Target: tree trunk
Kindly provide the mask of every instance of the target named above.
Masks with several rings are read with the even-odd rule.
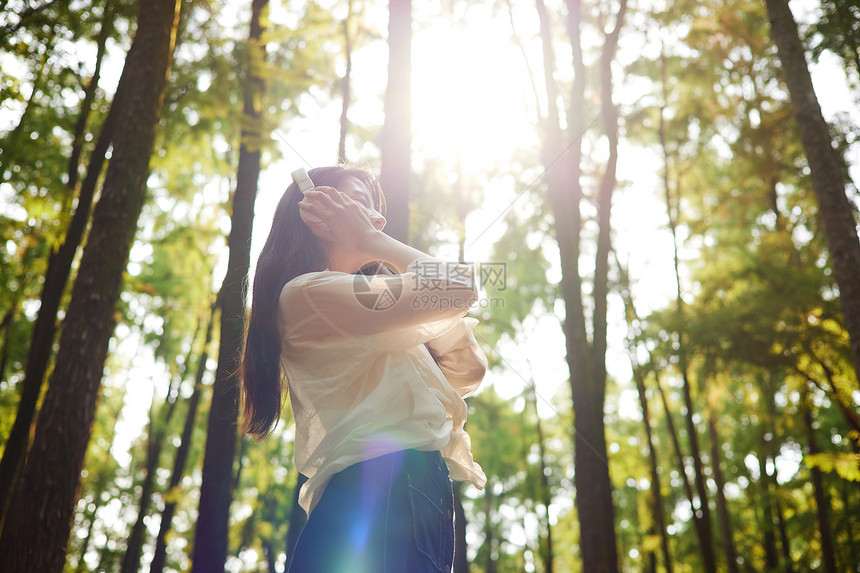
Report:
[[[466,516],[462,501],[462,482],[456,482],[452,483],[454,503],[454,511],[455,519],[454,523],[455,535],[455,545],[453,569],[453,573],[469,573],[470,569],[467,553],[466,530]]]
[[[388,44],[389,48],[388,81],[384,104],[385,114],[381,142],[381,165],[380,182],[386,197],[388,214],[385,232],[390,236],[402,242],[409,242],[409,187],[411,172],[411,24],[411,0],[389,0]]]
[[[86,126],[96,95],[103,60],[106,53],[106,44],[108,37],[112,34],[114,15],[112,0],[106,0],[103,10],[103,14],[99,34],[97,38],[97,50],[93,74],[86,87],[80,110],[73,132],[72,148],[68,164],[66,186],[69,191],[74,191],[78,184],[80,156],[83,146]]]
[[[269,487],[264,494],[262,506],[259,511],[259,518],[263,525],[257,533],[262,547],[266,564],[266,573],[276,573],[276,567],[279,554],[276,544],[276,539],[274,535],[274,529],[266,526],[281,523],[281,510],[283,506],[281,496],[281,490],[274,487]]]
[[[307,521],[307,515],[303,508],[298,503],[300,489],[304,485],[308,478],[302,474],[297,474],[297,481],[294,490],[293,501],[287,533],[286,544],[286,563],[289,567],[300,534]]]
[[[612,101],[612,83],[610,70],[626,8],[626,1],[622,0],[613,30],[606,35],[601,56],[601,114],[609,144],[609,157],[597,193],[599,229],[593,295],[592,343],[588,341],[581,279],[579,272],[581,218],[580,205],[583,195],[580,179],[581,139],[584,123],[585,70],[580,40],[581,4],[580,0],[568,0],[568,28],[573,55],[575,73],[568,117],[568,144],[564,143],[558,106],[559,90],[554,77],[555,59],[548,15],[543,0],[536,0],[544,57],[544,74],[547,92],[547,115],[543,139],[542,154],[549,203],[555,220],[554,229],[559,249],[562,270],[561,291],[566,310],[563,327],[573,400],[576,504],[580,528],[580,543],[584,570],[598,573],[618,571],[617,549],[603,416],[606,376],[606,307],[611,198],[616,176],[618,125],[617,111]],[[563,156],[565,162],[553,168]]]
[[[166,537],[172,526],[172,521],[176,507],[175,494],[185,473],[185,469],[191,446],[192,438],[203,387],[202,379],[206,371],[206,363],[208,359],[214,321],[219,300],[217,297],[212,306],[204,341],[195,376],[193,392],[188,401],[188,409],[180,440],[180,444],[177,448],[164,506],[152,561],[150,565],[150,573],[161,573],[164,567],[166,559]],[[191,360],[186,360],[187,365]]]
[[[814,494],[816,505],[816,512],[820,534],[823,566],[826,573],[837,573],[837,569],[830,520],[830,500],[823,482],[823,475],[820,469],[813,466],[810,471],[814,488]],[[816,442],[810,405],[806,404],[803,408],[803,418],[807,436],[809,454],[818,454],[819,450]]]
[[[84,463],[86,467],[99,465],[102,469],[90,474],[87,486],[90,492],[85,499],[90,500],[86,503],[87,527],[87,534],[80,550],[75,573],[88,573],[101,570],[97,568],[91,570],[85,561],[85,556],[94,542],[92,533],[98,521],[97,516],[100,509],[107,500],[102,499],[101,494],[108,490],[109,485],[115,477],[115,465],[109,462],[112,456],[109,447],[100,451],[101,459],[94,460],[89,457],[94,451],[89,451]],[[102,410],[107,410],[108,418],[95,425],[94,431],[98,431],[99,425],[108,430],[97,437],[103,439],[105,444],[112,444],[116,437],[116,427],[122,408],[122,403],[118,405],[112,404]],[[100,558],[101,560],[106,550],[103,546]],[[68,569],[69,556],[67,552],[66,559]],[[106,537],[110,534],[106,532]]]
[[[124,99],[121,106],[124,112],[116,117],[114,148],[100,200],[94,211],[92,227],[72,293],[54,369],[41,411],[31,453],[28,458],[20,494],[13,502],[0,542],[0,568],[9,573],[60,572],[63,567],[66,546],[71,528],[81,469],[94,416],[109,342],[115,323],[114,316],[129,252],[145,197],[150,158],[171,62],[180,5],[179,0],[154,0],[141,3],[136,34],[123,71],[117,96]]]
[[[638,314],[635,308],[626,270],[619,265],[621,279],[622,297],[624,302],[628,331],[627,347],[633,376],[636,383],[645,434],[649,453],[651,502],[653,509],[654,530],[659,531],[663,561],[666,573],[673,573],[673,567],[666,524],[665,512],[658,469],[657,453],[654,446],[653,433],[644,376],[636,352],[634,325],[634,320],[638,320]],[[651,569],[656,570],[656,566]]]
[[[539,459],[539,468],[540,474],[539,478],[541,502],[544,508],[544,517],[546,532],[546,548],[538,546],[544,563],[544,569],[545,573],[553,573],[554,569],[554,553],[552,531],[552,526],[550,520],[551,493],[547,473],[546,456],[543,432],[540,418],[538,412],[536,391],[534,385],[529,386],[530,394],[529,401],[533,407],[536,421],[536,428]]]
[[[782,552],[782,566],[784,573],[794,573],[791,556],[790,544],[787,532],[787,525],[784,517],[778,492],[776,492],[774,505],[776,513]],[[848,546],[853,548],[853,545]]]
[[[96,185],[100,176],[111,137],[112,118],[123,113],[121,109],[124,102],[118,90],[89,160],[86,176],[79,193],[78,202],[63,241],[57,250],[50,252],[40,298],[40,306],[31,336],[24,376],[21,382],[21,396],[13,425],[7,440],[0,465],[0,533],[3,528],[4,519],[25,463],[35,413],[45,373],[49,365],[56,331],[58,310],[71,272],[71,268],[88,222]],[[76,184],[78,165],[73,152],[69,162],[67,186],[71,192]],[[106,16],[102,26],[98,56],[103,55],[102,37],[113,22]],[[91,105],[84,101],[77,122],[79,126],[89,113]],[[89,85],[94,88],[99,77],[101,59],[97,58],[96,69]]]
[[[687,491],[704,566],[706,573],[716,573],[716,557],[714,551],[712,529],[705,477],[701,459],[697,430],[695,424],[688,362],[682,334],[679,330],[677,334],[678,352],[678,365],[683,381],[682,393],[684,401],[685,411],[684,416],[694,471],[694,480],[698,502],[698,508],[691,493]],[[661,79],[662,99],[659,122],[658,135],[664,158],[663,174],[663,186],[669,227],[673,242],[673,267],[676,286],[676,312],[679,319],[678,323],[683,325],[683,303],[677,230],[681,190],[676,188],[676,196],[673,204],[670,182],[670,162],[665,132],[664,106],[668,97],[666,93],[665,63],[661,53]],[[679,446],[676,442],[679,466],[686,482],[686,466]],[[668,417],[669,411],[667,406],[666,411]]]
[[[485,513],[484,532],[485,536],[484,543],[486,550],[485,573],[497,573],[496,557],[494,555],[497,544],[492,527],[494,510],[493,483],[489,478],[484,489],[484,507]]]
[[[818,202],[819,212],[831,257],[830,261],[839,290],[845,326],[850,338],[855,374],[860,385],[860,247],[853,210],[846,194],[846,182],[837,152],[833,147],[828,125],[823,116],[815,93],[797,26],[786,0],[765,0],[773,39],[776,44],[786,83],[790,94],[799,136],[805,152],[811,173],[812,186]]]
[[[725,483],[721,467],[721,455],[720,442],[714,417],[714,410],[709,408],[708,423],[708,429],[711,453],[711,462],[715,484],[717,489],[716,496],[718,517],[722,538],[722,546],[727,562],[727,572],[732,573],[739,573],[737,558],[727,501],[724,493]]]
[[[773,501],[776,487],[775,476],[771,476],[767,469],[769,460],[774,460],[776,454],[773,435],[770,430],[774,427],[776,416],[774,400],[774,377],[770,376],[761,380],[760,390],[766,413],[762,420],[764,432],[760,439],[761,448],[757,455],[760,475],[759,482],[762,495],[761,504],[763,516],[762,521],[762,529],[765,557],[765,567],[767,571],[775,570],[779,563],[774,526],[774,505]]]
[[[126,548],[121,564],[120,573],[136,573],[140,568],[140,560],[146,534],[145,519],[149,513],[155,484],[155,474],[158,466],[164,438],[163,424],[159,424],[157,411],[154,405],[150,408],[150,417],[147,441],[147,454],[136,520],[127,538]]]
[[[344,76],[341,81],[342,95],[342,108],[340,120],[340,133],[338,149],[338,163],[346,163],[346,138],[349,128],[348,111],[351,101],[352,46],[351,25],[353,6],[353,0],[348,0],[348,8],[346,17],[342,23],[344,40],[344,46],[346,65]]]
[[[649,454],[652,502],[654,514],[655,528],[659,531],[663,561],[666,573],[672,573],[673,569],[668,533],[666,527],[666,521],[658,469],[656,451],[654,446],[646,392],[641,370],[637,368],[639,374],[635,376],[639,395],[640,404],[643,414],[643,425],[645,429]]]
[[[232,482],[231,489],[235,490],[239,485],[244,465],[245,453],[247,445],[247,442],[242,436],[236,435],[236,446],[238,449],[236,468]]]
[[[778,564],[779,570],[785,573],[793,573],[793,569],[786,525],[782,510],[779,491],[780,487],[776,478],[776,467],[774,463],[774,471],[768,474],[766,461],[760,468],[761,477],[766,480],[764,489],[766,503],[765,507],[770,508],[764,522],[765,529],[773,527],[773,514],[775,514],[780,539],[782,554],[782,563]],[[760,387],[767,417],[763,419],[764,426],[773,428],[778,416],[775,400],[777,378],[773,374],[762,380]],[[775,436],[770,432],[766,432],[761,436],[762,452],[760,456],[773,460],[777,457],[779,448],[775,441]]]
[[[607,337],[608,255],[611,249],[610,214],[612,195],[616,182],[616,169],[618,157],[618,112],[612,100],[611,62],[614,58],[619,35],[627,5],[626,0],[621,0],[614,31],[605,39],[601,60],[601,111],[604,127],[609,143],[609,157],[601,180],[597,202],[599,229],[595,266],[594,287],[593,349],[595,356],[591,363],[589,388],[580,393],[579,405],[574,405],[577,419],[588,418],[582,429],[590,427],[586,435],[602,455],[606,454],[604,419],[604,408],[606,377],[605,361]],[[593,503],[579,504],[579,524],[587,528],[583,541],[589,546],[594,542],[591,551],[583,550],[584,569],[591,571],[617,571],[617,548],[614,526],[614,512],[608,463],[608,457],[600,461],[591,448],[585,449],[577,442],[576,453],[576,477],[578,492],[590,492],[593,485],[598,484],[598,494],[593,499]],[[584,393],[592,395],[584,404],[582,398]],[[584,465],[587,473],[581,476],[581,469]],[[584,441],[578,433],[578,441]]]
[[[99,552],[98,564],[94,570],[99,573],[107,573],[113,571],[117,560],[116,555],[111,548],[115,542],[115,534],[108,534],[104,544]]]
[[[181,375],[171,380],[167,392],[165,401],[156,411],[154,404],[151,409],[149,429],[147,439],[147,456],[137,518],[127,539],[126,549],[121,566],[121,573],[136,573],[140,567],[140,560],[146,534],[145,520],[151,506],[155,483],[155,477],[165,440],[167,430],[176,411],[178,390],[181,383]],[[200,324],[198,320],[198,325],[191,340],[191,347],[183,363],[183,374],[187,369],[187,365],[191,362],[193,349]],[[211,321],[206,333],[207,337],[211,337]],[[204,348],[208,347],[208,338],[206,344]]]
[[[205,362],[208,358],[208,352],[204,351],[201,356],[199,369],[193,392],[189,399],[188,410],[181,438],[181,442],[177,450],[166,496],[152,561],[150,567],[150,573],[161,573],[165,564],[166,554],[166,537],[172,527],[172,521],[177,504],[174,497],[184,475],[191,444],[192,435],[203,388],[202,381],[202,376],[205,371]]]
[[[697,511],[694,494],[686,472],[686,466],[678,435],[662,384],[658,379],[656,383],[660,394],[664,412],[678,465],[678,470],[690,508],[693,518],[694,529],[696,533],[700,551],[703,561],[703,567],[709,571],[716,571],[716,564],[714,558],[710,527],[705,530],[701,516],[697,517]]]
[[[233,200],[232,225],[228,240],[229,254],[227,271],[221,290],[221,307],[219,355],[208,422],[199,506],[192,561],[192,573],[223,571],[228,551],[228,522],[233,490],[234,461],[237,439],[238,402],[239,394],[235,374],[239,369],[239,355],[243,344],[246,307],[245,293],[247,289],[246,279],[250,264],[250,244],[261,154],[260,148],[264,141],[263,124],[265,81],[258,70],[265,58],[265,27],[268,22],[268,0],[253,0],[249,37],[249,63],[244,98],[245,127],[242,131],[236,189]]]
[[[85,561],[85,557],[92,539],[92,535],[95,523],[95,517],[99,506],[93,502],[94,509],[88,513],[87,528],[87,533],[84,539],[83,543],[75,570],[75,573],[84,573],[89,570]]]
[[[5,380],[5,373],[8,360],[9,350],[13,330],[14,318],[18,308],[19,302],[19,297],[15,296],[9,309],[0,321],[0,332],[2,332],[2,351],[0,351],[0,380]]]
[[[836,383],[834,371],[828,366],[826,362],[816,355],[815,351],[808,345],[807,352],[811,355],[821,368],[828,383],[828,387],[824,387],[815,376],[811,375],[806,369],[802,369],[796,366],[795,369],[802,373],[811,382],[822,391],[826,394],[829,400],[834,403],[842,414],[847,424],[849,433],[853,431],[860,434],[860,415],[853,405],[850,399],[846,400],[844,393],[839,390]],[[857,440],[850,440],[855,453],[860,453],[860,442]]]
[[[698,502],[698,507],[693,506],[693,518],[697,523],[700,534],[702,556],[705,569],[708,573],[717,573],[716,558],[714,551],[712,528],[706,483],[699,445],[696,425],[695,424],[689,377],[687,371],[686,359],[681,358],[679,366],[682,371],[682,378],[683,382],[682,393],[684,399],[685,411],[684,416],[694,471],[694,480]],[[683,348],[679,351],[683,353]]]
[[[761,507],[763,516],[762,520],[763,532],[762,530],[765,558],[765,569],[770,572],[777,567],[778,563],[773,515],[772,494],[770,490],[770,482],[767,471],[767,455],[763,450],[757,457],[759,462],[760,484],[762,495]]]
[[[265,494],[263,494],[263,501],[259,497],[249,504],[251,512],[242,524],[239,536],[239,541],[232,551],[232,555],[235,559],[239,559],[242,551],[252,543],[260,513],[265,502]]]
[[[270,539],[262,539],[261,542],[267,566],[266,573],[276,573],[276,567],[277,553]]]
[[[843,480],[841,489],[844,519],[845,525],[844,527],[848,549],[849,563],[860,566],[860,559],[857,554],[857,549],[854,536],[853,519],[857,514],[850,509],[852,505],[851,500],[851,495],[856,487],[846,480]]]

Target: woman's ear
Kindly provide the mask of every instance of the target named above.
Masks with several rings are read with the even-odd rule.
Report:
[[[385,217],[380,213],[374,209],[366,208],[367,213],[373,225],[376,230],[382,230],[385,226],[387,222]]]

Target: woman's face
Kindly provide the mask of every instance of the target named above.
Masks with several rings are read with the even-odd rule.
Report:
[[[373,198],[370,192],[361,181],[354,177],[348,176],[336,185],[335,188],[370,209],[374,209]]]
[[[368,216],[371,220],[377,230],[381,230],[384,226],[386,222],[385,217],[378,212],[374,206],[374,201],[371,193],[361,181],[354,177],[349,176],[335,186],[338,191],[348,196],[357,202],[365,208]]]
[[[381,230],[386,222],[385,217],[375,209],[373,196],[366,186],[359,179],[349,176],[333,185],[335,189],[354,200],[365,209],[366,214],[377,230]],[[346,245],[325,241],[324,246],[329,262],[329,269],[342,272],[353,273],[373,262],[367,260],[366,256],[354,251]]]

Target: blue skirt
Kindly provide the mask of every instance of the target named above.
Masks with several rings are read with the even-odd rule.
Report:
[[[319,502],[312,512],[298,540],[288,573],[450,573],[453,560],[454,543],[452,490],[447,468],[438,451],[405,450],[355,464],[336,474],[327,486]]]

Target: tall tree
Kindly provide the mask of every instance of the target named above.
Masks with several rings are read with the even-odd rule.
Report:
[[[78,201],[62,242],[57,249],[50,252],[41,293],[39,311],[32,332],[24,376],[21,385],[21,396],[13,425],[0,461],[0,532],[14,491],[23,469],[38,399],[41,393],[44,376],[49,364],[55,336],[58,312],[62,296],[65,291],[75,256],[88,223],[97,181],[102,171],[105,155],[110,142],[110,112],[90,157],[87,174],[78,196]],[[94,71],[86,88],[74,129],[72,148],[68,163],[65,186],[70,195],[77,189],[80,157],[87,123],[94,102],[107,40],[111,33],[114,15],[112,3],[106,2],[100,30],[97,40],[97,50]]]
[[[529,387],[529,394],[527,398],[527,404],[534,409],[536,437],[538,449],[539,495],[544,515],[544,522],[542,526],[546,529],[544,546],[540,548],[545,573],[554,573],[554,555],[553,534],[550,513],[552,494],[549,482],[549,474],[543,429],[537,405],[537,393],[533,382]]]
[[[679,327],[674,342],[677,346],[678,366],[681,375],[684,404],[684,416],[695,478],[696,498],[690,497],[690,502],[704,566],[707,573],[716,573],[716,558],[714,550],[710,509],[695,417],[689,368],[690,359],[683,332]],[[667,214],[673,249],[673,264],[675,284],[675,305],[676,319],[679,325],[684,323],[685,307],[682,292],[678,231],[681,197],[680,185],[676,181],[674,198],[670,181],[670,159],[666,141],[665,113],[666,95],[665,59],[661,57],[661,78],[662,98],[658,134],[664,161],[662,179]],[[686,476],[686,463],[679,450],[678,460],[679,468]],[[729,564],[730,571],[734,573],[736,564]],[[694,500],[698,500],[698,506],[694,505]]]
[[[112,387],[103,391],[92,431],[85,462],[87,477],[81,482],[78,507],[81,527],[85,524],[85,530],[88,534],[76,548],[75,541],[80,539],[81,535],[72,535],[66,557],[67,566],[73,563],[72,555],[76,554],[77,564],[75,569],[76,573],[90,572],[85,559],[88,551],[96,545],[94,532],[104,523],[99,515],[104,505],[112,499],[106,494],[119,469],[119,464],[113,456],[110,450],[117,433],[117,422],[121,413],[125,396],[124,388],[115,392]]]
[[[718,520],[722,536],[721,542],[727,563],[727,570],[731,573],[738,573],[737,553],[733,537],[733,530],[728,509],[728,504],[725,494],[725,480],[721,465],[722,461],[721,448],[722,443],[719,436],[716,418],[722,404],[715,403],[718,399],[715,395],[717,390],[711,386],[708,398],[707,421],[707,427],[710,444],[710,454],[712,471],[716,488],[716,497]]]
[[[179,388],[191,361],[197,332],[195,331],[190,343],[188,352],[183,363],[183,372],[169,384],[165,402],[156,407],[154,398],[150,408],[149,426],[146,438],[146,457],[139,499],[137,517],[127,537],[126,548],[120,567],[120,573],[136,573],[140,568],[140,560],[147,534],[146,521],[156,488],[156,471],[160,466],[161,453],[167,439],[167,430],[177,409]],[[195,380],[194,391],[189,401],[189,412],[186,418],[186,427],[190,417],[192,426],[199,398],[199,380]],[[211,339],[212,321],[211,316],[206,331],[203,353],[201,359],[204,372],[208,346]],[[177,449],[177,460],[183,454],[187,459],[187,453],[181,454],[185,441]],[[173,480],[176,473],[175,465],[169,488],[175,487]],[[198,378],[202,378],[202,373],[198,367]],[[184,467],[183,459],[179,478]],[[214,314],[214,304],[211,313]]]
[[[381,139],[381,163],[380,182],[386,197],[388,214],[385,232],[396,239],[405,242],[409,240],[409,187],[411,171],[411,68],[412,16],[411,0],[389,0],[388,47],[389,56],[388,69],[388,80],[384,104],[385,115]]]
[[[146,184],[157,124],[172,59],[181,2],[177,0],[154,0],[141,3],[138,15],[137,30],[125,64],[116,96],[122,103],[123,113],[116,118],[113,153],[99,201],[95,208],[88,242],[83,254],[67,314],[54,369],[41,411],[19,495],[15,498],[0,540],[0,566],[7,572],[62,571],[84,456],[91,429],[109,343],[115,324],[114,314],[130,249],[146,194]]]
[[[120,566],[120,573],[136,573],[140,567],[140,560],[146,533],[146,522],[156,484],[155,479],[155,473],[159,466],[162,448],[165,441],[164,425],[160,419],[163,409],[156,408],[154,399],[150,409],[149,423],[146,442],[146,457],[143,472],[143,479],[140,489],[137,517],[127,537],[126,548]],[[171,412],[176,410],[170,408],[166,408]]]
[[[217,298],[212,306],[204,340],[202,351],[200,355],[194,381],[194,388],[191,396],[188,400],[186,418],[184,423],[179,445],[176,450],[173,467],[169,481],[154,551],[152,560],[150,564],[150,573],[162,573],[165,564],[167,552],[167,534],[171,531],[173,518],[177,505],[176,498],[178,489],[185,472],[191,446],[191,439],[203,390],[203,377],[205,373],[215,316],[218,304]]]
[[[636,340],[640,334],[636,325],[640,323],[638,313],[635,307],[630,285],[628,271],[617,262],[619,268],[621,292],[625,308],[625,317],[628,329],[627,346],[628,355],[631,363],[632,375],[636,384],[649,457],[650,481],[650,487],[653,518],[652,535],[655,528],[659,535],[664,566],[667,573],[672,573],[673,565],[666,526],[666,518],[659,474],[659,467],[653,434],[651,418],[645,382],[645,373],[637,355],[638,350]],[[651,570],[656,570],[655,558],[652,558]]]
[[[302,474],[298,473],[295,486],[294,487],[293,498],[286,535],[285,547],[286,559],[286,563],[289,564],[294,553],[297,542],[301,532],[307,521],[307,515],[305,511],[298,503],[300,490],[307,481],[308,478]]]
[[[470,411],[469,432],[473,439],[473,450],[476,459],[480,459],[488,478],[482,496],[473,503],[484,516],[475,522],[483,523],[483,542],[477,549],[474,562],[486,573],[507,571],[513,565],[510,554],[504,548],[509,544],[504,531],[507,516],[503,508],[507,497],[511,496],[514,489],[521,479],[520,469],[524,464],[521,438],[523,434],[522,414],[516,413],[509,402],[498,395],[493,387],[487,387],[479,394],[469,398]]]
[[[835,558],[833,539],[830,520],[831,504],[829,495],[825,489],[822,471],[817,466],[810,469],[813,483],[817,519],[819,530],[823,565],[825,573],[836,573],[838,570]],[[806,403],[801,406],[804,426],[807,434],[807,445],[809,453],[814,455],[819,452],[816,440],[812,414],[811,410],[812,406],[807,398]]]
[[[463,486],[462,482],[455,482],[452,484],[453,490],[454,508],[455,547],[453,567],[452,569],[453,573],[469,573],[470,569],[467,552],[466,531],[466,515],[462,500],[462,492]]]
[[[858,237],[854,212],[846,194],[846,181],[839,155],[834,148],[828,125],[822,114],[812,82],[798,29],[787,0],[765,0],[773,39],[776,44],[786,83],[791,96],[792,106],[799,136],[805,152],[811,173],[812,186],[818,202],[818,209],[830,253],[830,261],[839,291],[845,327],[850,337],[855,374],[860,383],[860,241]]]
[[[543,0],[537,0],[544,57],[544,73],[547,97],[547,116],[543,122],[542,160],[546,175],[547,197],[554,220],[554,230],[561,262],[561,294],[565,307],[563,326],[573,402],[576,504],[581,536],[580,543],[584,570],[602,573],[619,571],[611,488],[603,417],[606,382],[608,255],[610,248],[610,209],[616,178],[618,131],[618,110],[613,102],[611,68],[627,6],[626,0],[621,0],[613,28],[604,34],[599,64],[601,116],[608,143],[609,156],[595,195],[597,206],[598,232],[592,298],[593,309],[590,341],[588,334],[584,285],[579,269],[579,261],[583,248],[581,203],[584,199],[582,181],[582,136],[587,127],[585,116],[586,67],[583,58],[581,0],[568,0],[568,33],[573,56],[574,79],[567,115],[567,134],[563,130],[558,103],[561,94],[553,74],[556,68],[549,15]]]
[[[485,561],[484,566],[485,573],[498,573],[497,561],[501,552],[499,551],[500,539],[495,535],[494,526],[495,517],[497,503],[494,499],[493,490],[495,486],[495,481],[492,477],[488,477],[487,482],[484,489],[483,502],[485,518],[483,531],[484,537],[483,545]]]
[[[264,119],[266,82],[263,69],[266,51],[266,32],[268,25],[268,0],[252,0],[243,112],[244,118],[237,172],[237,182],[232,204],[231,229],[228,240],[229,254],[226,275],[219,295],[221,302],[219,354],[208,421],[201,490],[192,561],[192,573],[207,573],[223,570],[227,556],[229,513],[233,492],[236,450],[239,391],[235,374],[239,369],[238,359],[243,343],[246,306],[247,277],[250,265],[250,243],[261,162],[261,148],[265,140]]]
[[[349,123],[348,114],[351,98],[352,64],[353,44],[352,26],[353,12],[353,0],[347,0],[347,13],[342,23],[344,45],[345,65],[345,71],[341,83],[342,105],[340,121],[340,132],[338,148],[338,163],[346,163],[346,137],[349,130]]]

